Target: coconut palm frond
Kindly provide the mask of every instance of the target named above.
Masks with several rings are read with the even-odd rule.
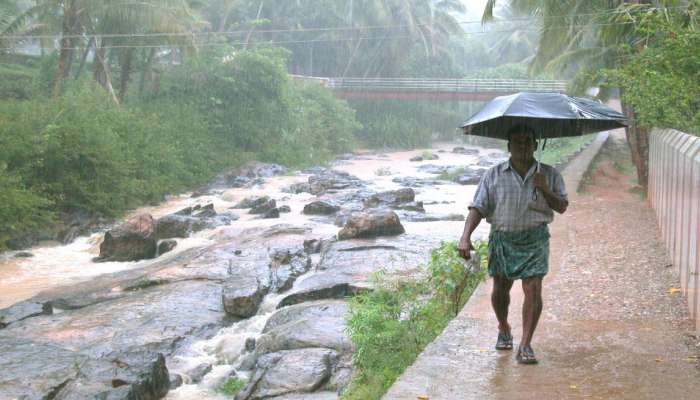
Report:
[[[493,20],[494,18],[494,14],[493,12],[496,5],[496,0],[488,0],[485,6],[482,16],[482,25]]]

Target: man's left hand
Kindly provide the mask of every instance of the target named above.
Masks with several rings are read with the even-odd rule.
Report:
[[[543,192],[549,192],[550,190],[546,177],[543,173],[538,172],[534,174],[534,179],[533,183],[535,188],[539,189]]]

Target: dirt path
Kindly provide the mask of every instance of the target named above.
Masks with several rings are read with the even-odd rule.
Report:
[[[624,135],[614,134],[603,147],[580,193],[572,195],[569,211],[552,224],[551,272],[544,280],[544,312],[532,344],[540,360],[538,366],[521,366],[516,363],[512,352],[496,352],[493,348],[497,325],[490,306],[490,284],[482,285],[462,312],[390,390],[384,399],[416,399],[418,395],[438,399],[700,399],[700,371],[698,338],[689,320],[684,299],[678,290],[678,278],[661,241],[653,211],[634,189]],[[516,345],[520,335],[521,290],[517,282],[512,293],[511,315]]]

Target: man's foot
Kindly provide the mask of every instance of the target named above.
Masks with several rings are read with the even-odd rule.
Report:
[[[519,346],[517,354],[516,359],[519,364],[537,364],[538,362],[535,356],[534,352],[530,346]]]
[[[495,345],[496,350],[512,350],[513,348],[513,338],[510,332],[499,332],[496,347]]]

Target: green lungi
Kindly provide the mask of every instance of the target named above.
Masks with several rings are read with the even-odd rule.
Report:
[[[548,273],[549,243],[550,236],[546,223],[534,228],[516,232],[491,231],[489,238],[489,276],[503,276],[510,280],[514,280],[535,277],[542,277]]]

